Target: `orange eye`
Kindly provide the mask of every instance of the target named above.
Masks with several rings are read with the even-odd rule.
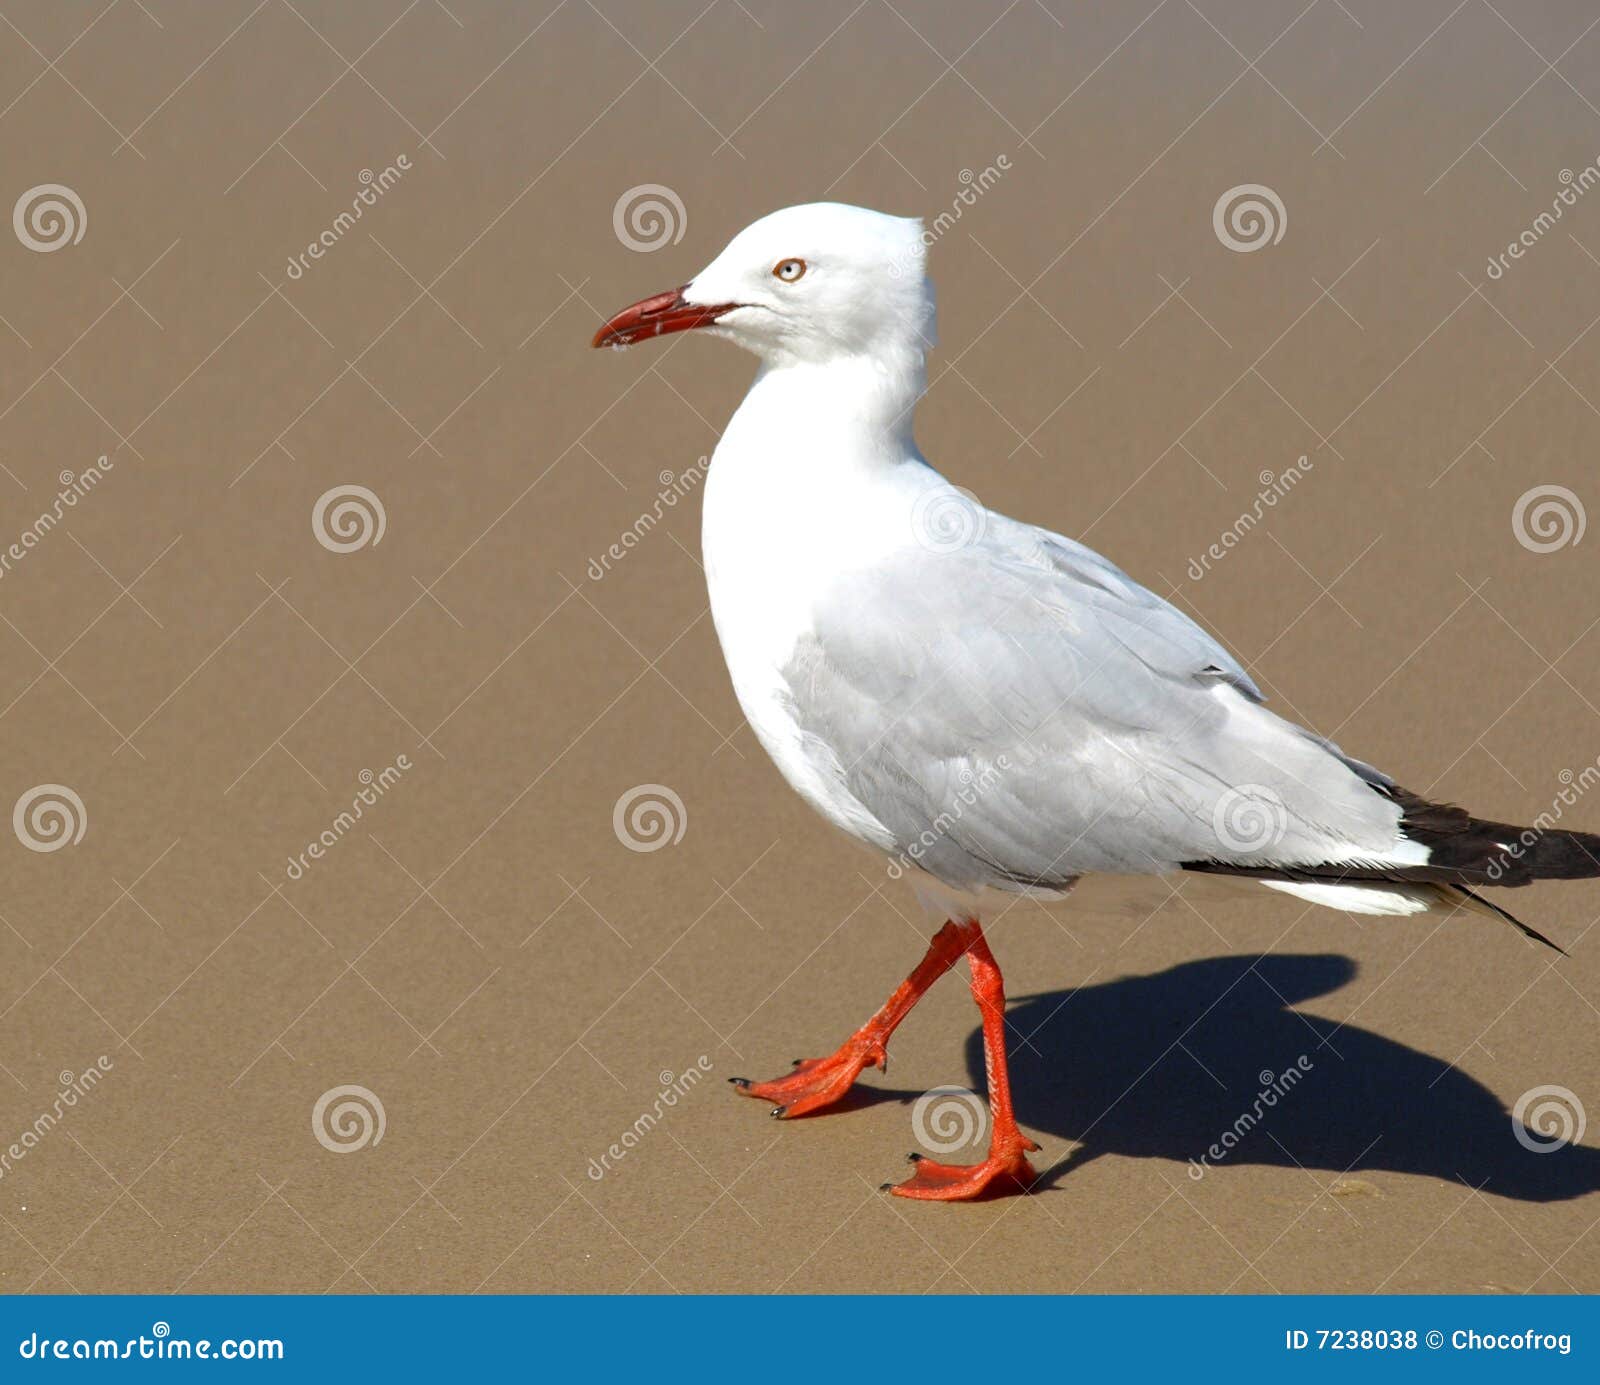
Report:
[[[779,262],[772,270],[772,275],[785,282],[794,282],[800,279],[805,273],[808,267],[803,259],[791,258]]]

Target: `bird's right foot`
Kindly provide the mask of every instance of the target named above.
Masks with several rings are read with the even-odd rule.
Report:
[[[742,1095],[773,1102],[772,1116],[781,1119],[804,1115],[832,1104],[847,1093],[863,1070],[871,1065],[886,1070],[887,1055],[885,1043],[876,1037],[855,1035],[833,1054],[824,1058],[794,1060],[793,1071],[779,1078],[763,1082],[737,1077],[728,1079]]]

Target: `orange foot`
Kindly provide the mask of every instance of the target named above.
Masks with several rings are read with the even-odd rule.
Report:
[[[908,1157],[915,1167],[912,1176],[901,1184],[883,1185],[895,1195],[914,1199],[951,1201],[974,1199],[993,1187],[996,1192],[1026,1192],[1038,1176],[1023,1151],[1037,1151],[1040,1146],[1022,1136],[1020,1144],[1009,1153],[992,1151],[984,1161],[970,1166],[941,1164],[916,1153]]]
[[[886,1069],[887,1055],[884,1043],[873,1039],[853,1039],[827,1058],[795,1060],[792,1073],[763,1083],[737,1077],[728,1079],[744,1096],[775,1102],[771,1115],[780,1119],[803,1115],[829,1105],[843,1097],[868,1065]]]

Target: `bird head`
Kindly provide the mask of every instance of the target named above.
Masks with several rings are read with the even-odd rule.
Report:
[[[919,358],[934,343],[934,289],[925,274],[926,239],[921,222],[833,202],[789,207],[765,216],[738,233],[719,255],[686,285],[642,300],[612,316],[594,336],[593,346],[625,346],[677,331],[699,329],[735,342],[771,364],[823,364],[835,359],[913,353]]]

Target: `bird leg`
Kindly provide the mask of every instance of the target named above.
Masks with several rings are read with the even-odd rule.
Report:
[[[729,1079],[743,1095],[774,1102],[773,1117],[782,1118],[803,1115],[833,1103],[847,1092],[864,1068],[873,1066],[886,1070],[888,1038],[929,988],[955,964],[974,937],[983,942],[975,920],[959,924],[948,920],[935,936],[922,960],[894,992],[886,1003],[833,1054],[824,1058],[795,1060],[793,1072],[771,1081],[753,1082],[744,1078]]]
[[[972,920],[965,948],[971,972],[971,990],[982,1016],[987,1083],[992,1120],[989,1153],[982,1162],[969,1166],[941,1164],[914,1153],[910,1157],[915,1167],[912,1176],[890,1190],[898,1196],[927,1200],[958,1200],[974,1198],[998,1182],[997,1191],[1027,1190],[1037,1177],[1025,1154],[1040,1148],[1019,1131],[1010,1095],[1006,1053],[1003,985],[1001,973],[976,920]]]

